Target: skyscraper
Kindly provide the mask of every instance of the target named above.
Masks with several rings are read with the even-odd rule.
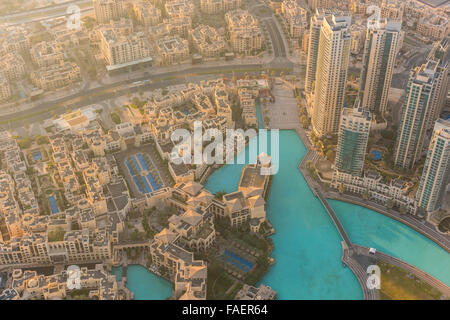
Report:
[[[401,40],[401,22],[388,22],[385,18],[379,23],[372,21],[368,21],[363,59],[363,63],[360,80],[359,90],[359,95],[362,107],[369,110],[374,113],[384,115],[386,111],[389,91],[391,83],[396,56],[400,48]]]
[[[357,107],[355,108],[343,108],[339,128],[337,151],[335,163],[335,167],[338,171],[359,176],[362,174],[366,152],[370,128],[371,120],[370,111]],[[355,104],[358,105],[358,100]]]
[[[416,195],[416,199],[418,206],[428,212],[432,212],[438,209],[441,205],[446,186],[450,180],[450,121],[441,119],[438,119],[435,124],[423,171],[422,174],[418,191]]]
[[[338,17],[331,15],[324,18],[321,25],[317,59],[317,67],[315,80],[314,97],[314,104],[312,114],[312,123],[314,132],[319,136],[330,134],[334,134],[338,133],[340,115],[343,107],[347,78],[347,73],[351,43],[350,27],[351,23],[351,17]]]
[[[448,53],[450,46],[450,38],[447,37],[436,43],[427,58],[427,61],[431,64],[433,64],[433,68],[437,74],[435,88],[427,117],[427,130],[433,129],[435,122],[439,117],[447,97],[448,79],[448,74],[450,70],[449,57]]]
[[[423,143],[426,131],[427,115],[428,115],[437,81],[436,80],[438,75],[435,69],[436,64],[429,61],[418,68],[416,68],[411,71],[402,108],[402,113],[397,135],[396,145],[393,159],[395,165],[407,169],[411,169],[417,161],[421,158]]]
[[[305,88],[305,93],[313,93],[314,83],[316,74],[317,60],[319,41],[320,35],[320,31],[324,17],[328,14],[325,10],[321,9],[317,9],[314,16],[311,17],[310,28],[308,51],[306,71]]]

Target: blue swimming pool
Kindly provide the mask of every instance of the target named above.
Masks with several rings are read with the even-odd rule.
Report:
[[[153,174],[150,168],[154,169],[153,168],[152,164],[147,162],[142,154],[138,154],[130,157],[126,160],[126,164],[135,183],[138,189],[142,193],[150,193],[159,189],[162,188],[163,185],[158,174],[153,169]],[[149,173],[145,176],[141,176],[140,174],[143,170]],[[132,160],[137,169],[137,173],[132,167],[131,162]],[[158,179],[161,182],[157,182]]]
[[[126,160],[126,164],[128,168],[128,171],[129,169],[131,175],[134,176],[135,174],[134,170],[133,170],[129,161],[129,159]]]
[[[372,159],[376,161],[377,161],[381,160],[382,156],[381,152],[377,150],[374,150],[370,153],[372,153]]]
[[[49,196],[48,198],[50,205],[52,214],[58,213],[59,211],[58,207],[57,206],[55,196],[51,195],[53,196]]]
[[[148,171],[150,170],[145,159],[144,158],[142,154],[137,154],[137,157],[141,166],[144,170]]]
[[[243,271],[248,272],[252,270],[254,266],[255,265],[251,262],[228,250],[229,249],[225,249],[224,255],[222,256],[222,260],[231,264],[232,264],[237,267]]]
[[[40,161],[42,159],[42,155],[40,151],[37,151],[33,152],[32,156],[34,161]]]
[[[141,177],[144,184],[144,188],[146,193],[151,193],[152,191],[152,189],[151,189],[149,184],[146,178],[145,177]]]
[[[133,156],[131,157],[139,173],[141,171],[140,168],[140,167],[135,157]]]

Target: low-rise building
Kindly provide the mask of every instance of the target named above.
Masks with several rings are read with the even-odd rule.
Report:
[[[192,1],[193,0],[172,0],[165,2],[165,9],[167,14],[169,18],[174,18],[183,16],[187,16],[192,17],[194,13],[195,9],[195,7]]]
[[[34,85],[44,90],[52,90],[67,86],[74,83],[81,81],[81,74],[79,66],[76,63],[63,61],[59,64],[55,64],[48,67],[44,67],[37,70],[31,73],[31,79]]]
[[[239,8],[242,4],[242,0],[200,0],[200,10],[205,13],[210,14],[216,14],[229,11],[230,10],[234,10]]]
[[[291,37],[296,39],[302,36],[305,30],[307,30],[308,24],[308,19],[307,10],[301,7],[296,0],[283,0],[281,7],[281,11],[284,17]]]
[[[141,0],[133,3],[133,7],[134,13],[138,21],[143,25],[147,27],[157,25],[161,20],[161,10],[157,8],[151,3],[147,1]]]
[[[163,64],[167,65],[180,62],[185,60],[189,58],[189,45],[188,41],[176,36],[169,36],[162,38],[157,41],[157,49],[158,53],[161,58]]]
[[[37,44],[31,48],[30,53],[31,57],[33,61],[39,68],[43,68],[51,66],[56,64],[60,64],[64,59],[64,54],[60,47],[59,47],[55,41],[47,42],[49,41],[44,41]]]
[[[252,286],[245,284],[244,285],[240,291],[236,294],[235,300],[275,300],[277,296],[276,292],[271,288],[262,284],[257,288],[257,287]]]
[[[97,32],[99,40],[99,47],[106,64],[107,71],[113,71],[125,67],[145,63],[149,63],[153,60],[150,55],[150,47],[148,41],[143,32],[133,32],[131,27],[122,27],[111,25],[100,28]],[[126,19],[121,21],[125,23]]]
[[[1,73],[0,74],[0,100],[5,100],[9,99],[12,95],[12,90],[10,84],[10,83],[6,77]]]
[[[418,20],[417,25],[417,30],[420,34],[433,40],[438,40],[442,39],[448,35],[450,26],[449,22],[447,17],[438,14],[434,14],[428,17],[422,17]]]
[[[216,57],[220,56],[224,52],[226,43],[223,37],[219,35],[217,31],[213,27],[205,25],[200,25],[196,28],[190,31],[190,39],[195,47],[199,52],[201,54],[206,57]]]
[[[263,36],[257,19],[247,11],[241,10],[235,10],[227,13],[225,17],[230,35],[230,41],[235,52],[246,54],[250,54],[260,50],[263,48]]]
[[[398,180],[393,180],[389,183],[384,182],[380,173],[376,171],[367,171],[362,177],[355,175],[340,172],[336,170],[333,175],[331,186],[337,189],[339,189],[353,193],[362,195],[366,194],[367,198],[387,206],[391,200],[393,206],[403,206],[407,209],[408,213],[415,214],[415,207],[414,199],[407,194],[408,187],[405,182]]]
[[[0,73],[3,73],[6,78],[10,81],[13,81],[22,77],[25,73],[25,62],[21,55],[17,54],[10,53],[0,57]]]

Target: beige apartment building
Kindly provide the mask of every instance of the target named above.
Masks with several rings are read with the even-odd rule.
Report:
[[[25,73],[25,62],[21,55],[10,53],[0,57],[0,73],[3,73],[6,78],[11,81],[21,78]]]
[[[0,100],[6,100],[10,98],[12,94],[12,92],[10,84],[7,78],[1,73],[0,74]]]
[[[111,27],[107,27],[102,29],[98,32],[100,40],[99,47],[107,65],[107,70],[110,71],[125,65],[131,65],[151,61],[149,44],[143,32],[130,33],[123,30],[123,29]]]
[[[8,26],[2,25],[0,29],[0,54],[15,53],[19,53],[23,51],[29,50],[31,45],[30,41],[31,33],[28,29],[22,26],[17,25],[13,26]]]
[[[385,18],[398,21],[399,22],[401,22],[403,18],[403,15],[405,7],[405,3],[404,1],[392,0],[383,0],[381,4],[380,11],[381,9],[381,18]]]
[[[428,17],[422,17],[418,20],[417,25],[417,30],[420,34],[433,40],[439,40],[447,36],[449,32],[450,25],[446,16],[438,15],[439,14],[434,14]]]
[[[284,17],[289,30],[289,33],[292,38],[298,38],[302,36],[308,25],[307,14],[307,10],[299,6],[298,2],[294,0],[284,0],[281,5],[281,10]]]
[[[94,9],[95,17],[98,23],[108,23],[112,20],[116,20],[120,18],[125,16],[126,12],[125,9],[124,0],[93,0],[93,5]]]
[[[242,0],[200,0],[200,8],[202,12],[209,14],[216,14],[232,10],[238,9],[242,4]]]
[[[196,28],[190,32],[190,39],[195,47],[199,52],[201,54],[206,57],[213,57],[220,56],[224,52],[226,43],[223,37],[219,35],[217,31],[213,27],[206,25],[200,25]]]
[[[151,3],[147,1],[140,0],[133,4],[133,9],[137,19],[140,23],[147,27],[156,25],[161,22],[161,10],[157,8]]]
[[[37,70],[31,73],[31,79],[34,85],[44,90],[52,90],[66,86],[76,82],[81,81],[81,74],[79,66],[77,64],[70,62],[62,61],[61,63],[52,65],[48,67],[44,67]]]
[[[191,0],[171,0],[166,2],[165,3],[165,9],[168,17],[171,18],[186,16],[192,17],[195,11],[195,7],[193,1]]]
[[[243,10],[235,10],[227,13],[225,17],[230,35],[230,41],[235,52],[241,53],[247,55],[262,49],[263,45],[263,36],[258,22],[256,18],[248,12]]]
[[[188,41],[179,37],[175,36],[168,36],[163,38],[162,38],[157,41],[157,49],[158,53],[161,58],[163,64],[168,65],[179,62],[183,61],[189,58],[189,45]]]
[[[44,41],[37,44],[31,48],[30,53],[31,57],[33,61],[39,68],[48,67],[54,64],[57,64],[64,60],[64,54],[62,49],[57,45],[55,41],[50,42]]]
[[[320,30],[320,35],[318,47],[317,66],[315,79],[314,102],[312,116],[312,124],[315,135],[322,136],[329,134],[337,134],[339,127],[339,122],[341,113],[343,106],[347,80],[347,73],[351,43],[350,27],[351,23],[351,17],[337,17],[333,15],[328,15],[323,20]]]

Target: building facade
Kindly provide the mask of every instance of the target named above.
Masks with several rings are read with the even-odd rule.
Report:
[[[329,134],[335,134],[338,132],[340,115],[344,104],[344,99],[347,82],[347,73],[351,44],[351,37],[350,33],[351,17],[337,17],[333,15],[324,18],[321,26],[318,50],[316,74],[314,93],[314,103],[312,117],[312,123],[313,129],[316,135],[321,136]]]
[[[362,174],[366,152],[370,129],[371,117],[369,112],[361,108],[344,108],[342,112],[339,129],[338,141],[335,168],[339,171],[354,175],[360,176]]]
[[[380,23],[370,21],[368,22],[361,75],[360,79],[359,94],[362,107],[380,115],[385,114],[387,108],[388,96],[394,68],[396,56],[400,48],[401,40],[401,22],[389,22],[385,20]]]
[[[450,121],[441,119],[438,119],[435,124],[423,171],[422,174],[418,191],[416,196],[416,200],[419,208],[423,208],[427,212],[432,212],[438,209],[442,202],[446,187],[450,180]]]
[[[436,84],[437,74],[435,71],[435,64],[429,61],[421,66],[416,68],[411,71],[402,108],[402,114],[400,123],[398,129],[394,155],[394,165],[407,169],[411,169],[414,165],[422,156],[422,149],[426,131],[426,121],[432,101],[433,96]]]
[[[112,20],[116,20],[122,17],[124,17],[125,13],[124,0],[93,0],[93,5],[94,9],[95,17],[98,23],[108,23]]]

